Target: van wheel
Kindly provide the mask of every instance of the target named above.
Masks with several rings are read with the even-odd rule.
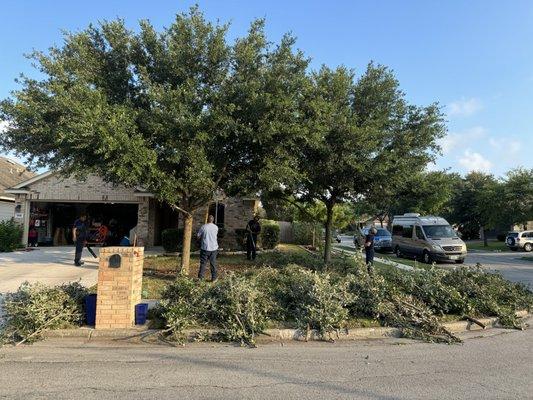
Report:
[[[395,255],[399,258],[403,257],[402,256],[401,250],[400,250],[399,246],[396,246],[395,251]]]
[[[455,263],[459,264],[463,264],[465,260],[463,259],[458,259],[460,260],[455,260]]]
[[[429,252],[425,250],[423,253],[423,262],[427,264],[431,264],[432,262],[432,258]]]
[[[531,252],[533,248],[533,245],[530,243],[526,243],[524,246],[524,251],[529,252]]]

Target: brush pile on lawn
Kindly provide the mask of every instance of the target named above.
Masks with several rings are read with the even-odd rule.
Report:
[[[303,252],[275,252],[262,255],[256,265],[230,272],[214,283],[180,276],[165,287],[159,307],[151,311],[152,322],[167,339],[183,342],[190,339],[190,331],[197,332],[196,340],[227,340],[254,345],[258,336],[268,328],[276,327],[300,329],[303,334],[313,332],[325,339],[335,338],[339,331],[353,326],[354,321],[371,320],[380,325],[398,328],[404,337],[447,343],[459,342],[458,338],[443,327],[442,320],[467,318],[498,317],[501,324],[506,327],[521,328],[521,321],[514,313],[519,310],[529,310],[533,304],[533,293],[523,285],[509,282],[498,274],[486,273],[480,268],[461,267],[450,269],[439,268],[417,269],[411,272],[398,270],[388,266],[376,268],[370,275],[361,259],[347,256],[335,257],[326,269],[320,259]],[[82,300],[88,291],[77,284],[51,288],[40,285],[24,284],[17,292],[7,295],[4,301],[4,321],[0,329],[0,336],[4,342],[18,343],[36,341],[45,330],[81,325],[83,320]]]
[[[514,315],[517,310],[529,309],[533,304],[533,294],[523,285],[509,282],[497,274],[486,273],[480,268],[465,267],[450,269],[433,268],[411,272],[400,271],[393,268],[380,269],[370,276],[361,260],[346,257],[336,258],[324,272],[321,262],[310,255],[272,254],[263,260],[263,267],[237,275],[233,273],[215,283],[201,282],[183,276],[167,287],[157,314],[165,327],[165,331],[172,339],[185,340],[184,331],[191,328],[218,331],[218,337],[253,345],[258,334],[268,326],[280,326],[298,328],[305,332],[314,330],[325,338],[334,337],[335,333],[349,325],[350,320],[361,318],[375,319],[383,325],[399,328],[403,336],[437,342],[452,343],[460,340],[441,324],[441,317],[451,315],[474,318],[496,316],[505,327],[520,328],[522,322]]]

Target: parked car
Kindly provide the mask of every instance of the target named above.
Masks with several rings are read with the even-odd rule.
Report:
[[[395,252],[398,257],[405,255],[420,258],[426,263],[430,263],[434,261],[454,261],[459,264],[463,263],[467,254],[466,244],[459,238],[454,230],[444,218],[433,216],[421,216],[415,213],[406,213],[406,214],[394,217],[392,225],[392,244]]]
[[[529,231],[517,232],[508,232],[506,239],[506,244],[511,250],[516,251],[522,249],[527,252],[531,252],[533,249],[533,231]]]
[[[374,249],[379,252],[384,252],[388,251],[392,252],[392,240],[391,233],[387,229],[381,228],[376,228],[377,232],[374,238]],[[354,244],[356,248],[360,248],[364,247],[365,238],[368,234],[371,227],[366,227],[358,231],[354,236]]]

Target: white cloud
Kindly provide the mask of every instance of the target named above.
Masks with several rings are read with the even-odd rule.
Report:
[[[471,98],[467,99],[462,97],[461,99],[451,102],[448,106],[448,116],[469,116],[475,113],[483,108],[481,101],[477,98]]]
[[[486,136],[486,130],[480,126],[476,126],[462,131],[455,132],[451,132],[437,142],[441,146],[443,154],[448,154],[453,150],[460,147],[464,147],[468,145],[473,141],[478,140]]]
[[[489,160],[484,157],[479,153],[475,152],[472,152],[468,149],[464,151],[463,156],[459,158],[458,162],[467,172],[476,171],[484,172],[488,172],[492,169],[492,164]]]
[[[496,150],[503,152],[507,156],[513,156],[518,154],[522,149],[522,144],[519,140],[510,139],[490,138],[489,141],[490,146]]]

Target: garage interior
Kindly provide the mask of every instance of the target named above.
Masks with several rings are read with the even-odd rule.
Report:
[[[72,244],[72,229],[74,221],[84,212],[87,216],[90,240],[98,240],[98,233],[103,224],[107,230],[105,243],[97,243],[93,244],[118,245],[123,236],[129,236],[132,229],[137,225],[138,211],[138,204],[94,203],[50,202],[31,202],[29,226],[37,231],[37,243],[41,246],[59,246]]]

